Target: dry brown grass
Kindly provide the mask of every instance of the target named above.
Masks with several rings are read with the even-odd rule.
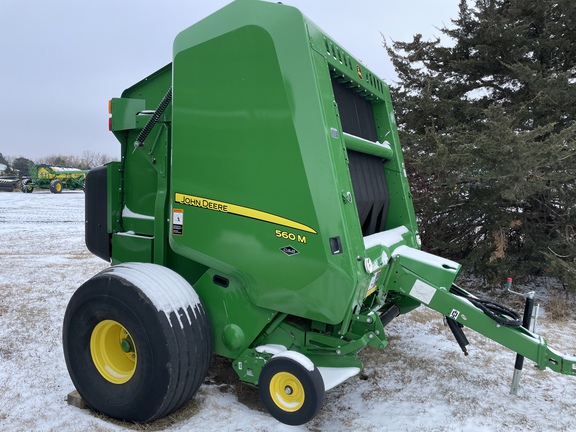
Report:
[[[547,311],[546,315],[548,320],[555,323],[563,323],[573,316],[573,314],[575,303],[573,298],[571,298],[567,292],[561,292],[555,291],[550,296],[548,300],[543,304]]]

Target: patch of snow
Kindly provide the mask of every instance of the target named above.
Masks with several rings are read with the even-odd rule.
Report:
[[[408,228],[404,226],[401,226],[396,228],[377,233],[364,237],[364,241],[365,249],[369,249],[375,246],[380,245],[385,247],[390,248],[399,243],[403,241],[403,235],[409,232]]]
[[[130,230],[131,231],[121,232],[115,233],[116,235],[123,236],[141,238],[150,239],[150,237],[149,236],[137,235],[134,231]]]
[[[122,211],[122,217],[132,218],[135,219],[154,220],[154,216],[145,215],[132,212],[127,206],[124,206],[123,210]]]
[[[273,356],[273,358],[280,358],[278,357],[287,358],[293,360],[298,363],[306,369],[311,372],[314,370],[315,366],[312,361],[302,354],[294,351],[286,350],[278,353]]]
[[[455,262],[429,253],[403,245],[395,249],[393,254],[393,258],[400,256],[427,264],[433,267],[451,271],[454,273],[460,268],[460,264]]]
[[[103,273],[110,272],[131,283],[143,292],[155,306],[159,312],[164,312],[170,323],[170,314],[173,313],[177,316],[181,326],[183,326],[179,312],[180,309],[185,313],[189,323],[192,322],[188,312],[189,305],[194,313],[196,308],[200,301],[198,296],[190,284],[181,276],[177,273],[165,267],[156,264],[146,263],[122,263],[106,269]]]
[[[54,166],[50,166],[50,170],[51,169],[56,172],[73,171],[81,171],[81,170],[77,168],[59,167]]]
[[[266,344],[268,345],[263,345],[255,348],[256,351],[260,353],[266,353],[274,355],[287,350],[285,346],[277,344]]]

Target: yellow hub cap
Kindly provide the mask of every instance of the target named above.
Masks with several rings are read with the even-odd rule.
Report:
[[[90,341],[90,351],[93,362],[100,374],[108,381],[115,384],[121,384],[125,383],[131,379],[136,369],[137,361],[137,353],[135,345],[131,336],[123,326],[114,320],[104,320],[95,327],[92,333]]]
[[[295,412],[302,408],[305,400],[305,391],[300,381],[293,375],[287,372],[279,372],[272,377],[269,387],[271,398],[278,407],[284,411],[289,412]]]

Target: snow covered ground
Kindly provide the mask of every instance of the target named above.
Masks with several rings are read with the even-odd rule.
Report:
[[[466,331],[471,343],[470,356],[464,357],[438,314],[422,308],[394,320],[387,328],[390,344],[384,351],[366,349],[360,353],[366,369],[362,373],[327,394],[324,408],[314,420],[304,426],[292,427],[280,424],[261,408],[256,390],[238,383],[225,360],[217,360],[200,391],[190,403],[174,415],[147,425],[136,425],[119,422],[67,404],[66,395],[74,389],[66,371],[61,344],[61,326],[67,302],[78,285],[108,265],[85,250],[83,238],[83,216],[84,196],[82,192],[65,192],[58,195],[37,191],[32,194],[0,193],[0,431],[193,431],[197,430],[214,431],[484,431],[507,430],[538,431],[576,431],[576,378],[535,369],[527,360],[518,396],[510,396],[509,391],[515,354],[472,332]],[[576,352],[576,320],[571,316],[567,322],[552,322],[546,317],[540,318],[538,330],[555,349],[569,353]]]

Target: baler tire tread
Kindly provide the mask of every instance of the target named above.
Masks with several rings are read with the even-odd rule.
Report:
[[[158,305],[170,303],[164,296],[170,292],[169,288],[154,290],[153,300],[146,294],[151,288],[144,290],[120,274],[114,274],[115,265],[101,272],[84,283],[73,295],[66,310],[63,327],[64,355],[70,376],[77,390],[88,406],[111,417],[133,422],[148,422],[166,416],[180,408],[194,396],[206,376],[212,355],[212,336],[205,309],[200,302],[168,312],[162,310]],[[90,342],[95,327],[104,320],[116,321],[128,331],[133,340],[137,360],[133,376],[126,382],[120,384],[111,382],[96,367]],[[144,283],[150,286],[154,281],[147,279],[144,271]]]

